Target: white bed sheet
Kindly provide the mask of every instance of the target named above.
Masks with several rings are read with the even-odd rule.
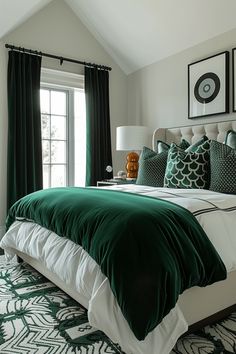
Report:
[[[62,281],[79,293],[80,303],[88,309],[88,315],[91,325],[104,331],[112,340],[121,344],[123,350],[128,354],[168,354],[171,350],[179,336],[187,330],[187,324],[178,305],[163,319],[162,323],[153,330],[143,341],[139,341],[135,338],[122,314],[110,288],[108,279],[102,274],[98,265],[81,247],[68,240],[57,235],[31,222],[16,221],[2,240],[0,246],[5,249],[9,258],[15,255],[16,249],[40,261],[51,271],[56,273]],[[161,197],[183,206],[193,212],[217,250],[225,264],[228,272],[236,270],[236,238],[234,230],[236,229],[236,196],[220,194],[204,190],[183,190],[156,188],[132,185],[109,186],[109,189],[121,190],[125,192],[139,193],[155,197]]]

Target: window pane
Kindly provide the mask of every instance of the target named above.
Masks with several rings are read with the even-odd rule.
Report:
[[[42,143],[42,149],[43,159],[43,163],[49,163],[50,161],[50,142],[47,140],[43,140]]]
[[[61,187],[66,186],[66,166],[64,165],[52,165],[51,168],[51,187]]]
[[[40,92],[40,101],[41,109],[41,113],[44,113],[49,114],[50,112],[50,95],[49,90],[41,89]]]
[[[44,139],[49,139],[50,137],[50,116],[46,115],[41,115],[41,121],[42,137]]]
[[[60,116],[52,116],[51,119],[51,138],[54,139],[66,139],[66,117]]]
[[[50,169],[49,165],[43,165],[43,188],[48,188],[50,187],[49,178],[49,167]]]
[[[54,163],[66,163],[66,143],[63,141],[52,141],[51,144],[51,162]]]
[[[51,114],[58,115],[66,115],[66,94],[65,92],[55,91],[51,91]]]

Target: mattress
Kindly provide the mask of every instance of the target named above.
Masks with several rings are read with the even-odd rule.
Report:
[[[139,341],[135,338],[122,314],[110,288],[108,279],[102,274],[98,265],[81,247],[32,222],[16,221],[2,240],[1,245],[5,250],[8,258],[12,257],[19,251],[37,260],[47,269],[56,274],[63,283],[77,294],[80,303],[88,309],[88,314],[91,325],[102,330],[114,341],[119,343],[124,351],[128,354],[138,353],[143,354],[168,354],[173,347],[178,337],[187,330],[188,324],[180,308],[178,303],[163,320],[143,341]],[[225,264],[228,273],[236,271],[236,238],[234,232],[236,225],[236,196],[217,193],[206,190],[190,190],[157,188],[134,185],[119,185],[108,187],[123,192],[136,193],[165,199],[182,206],[193,213],[203,228]]]

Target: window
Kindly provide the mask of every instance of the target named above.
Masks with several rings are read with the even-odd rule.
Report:
[[[85,109],[85,97],[83,88],[63,86],[61,82],[63,77],[63,73],[59,72],[60,78],[60,85],[55,84],[55,71],[47,70],[51,75],[46,75],[47,82],[41,84],[41,116],[42,138],[43,162],[43,188],[70,186],[85,186],[86,152],[86,132]],[[66,82],[68,85],[68,76],[65,72]],[[68,74],[73,76],[79,76],[74,74]]]
[[[43,164],[43,184],[44,188],[48,188],[52,186],[66,186],[68,183],[67,173],[68,169],[68,140],[67,136],[68,110],[68,93],[65,91],[61,91],[53,89],[41,89],[41,116],[42,138]]]

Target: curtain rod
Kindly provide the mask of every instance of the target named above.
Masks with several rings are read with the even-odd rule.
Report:
[[[7,44],[5,44],[5,47],[9,49],[21,52],[47,57],[59,60],[61,66],[63,63],[63,61],[66,61],[83,65],[85,66],[98,68],[109,71],[113,68],[106,66],[93,63],[86,62],[64,57],[42,52],[41,51],[33,50],[21,47],[17,47],[13,45]]]

